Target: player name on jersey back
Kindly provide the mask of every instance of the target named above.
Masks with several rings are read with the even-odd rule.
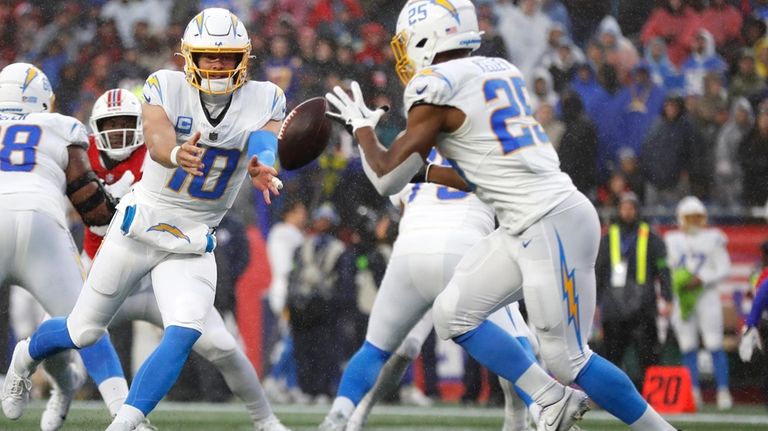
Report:
[[[438,64],[420,71],[409,83],[404,94],[404,102],[407,109],[419,104],[427,104],[455,107],[466,114],[464,125],[452,133],[439,135],[437,148],[464,178],[480,199],[493,207],[502,227],[514,234],[520,233],[577,190],[568,175],[561,171],[557,154],[540,124],[534,119],[522,74],[515,66],[501,58],[479,57],[469,57]]]
[[[88,148],[88,137],[84,126],[77,119],[54,113],[10,114],[0,113],[0,208],[11,210],[26,210],[43,212],[49,215],[66,228],[66,204],[65,200],[66,180],[65,172],[69,162],[68,147],[73,145]]]

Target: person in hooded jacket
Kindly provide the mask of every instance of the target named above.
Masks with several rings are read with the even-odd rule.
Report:
[[[629,75],[640,59],[637,51],[633,44],[623,35],[616,19],[609,15],[603,19],[597,31],[601,44],[605,50],[606,62],[615,68],[621,82],[625,83],[629,81]]]
[[[728,96],[732,101],[742,96],[747,98],[751,98],[765,91],[768,87],[765,80],[759,76],[757,72],[754,51],[748,48],[745,48],[740,51],[740,55],[737,64],[737,71],[731,78],[730,85],[728,89]]]
[[[584,111],[583,104],[576,92],[568,90],[563,93],[563,97],[561,101],[562,119],[565,124],[565,130],[560,142],[558,149],[561,170],[570,176],[578,190],[588,196],[594,195],[594,189],[596,185],[596,167],[598,138],[595,126]]]
[[[682,195],[680,183],[684,173],[690,169],[690,158],[691,148],[702,139],[685,113],[684,101],[680,95],[672,94],[665,101],[663,105],[663,115],[653,125],[644,142],[641,153],[641,168],[646,179],[646,205],[662,205],[672,207],[677,203]]]
[[[654,37],[646,44],[644,58],[650,69],[652,78],[655,84],[663,88],[667,91],[682,91],[684,87],[684,78],[669,58],[666,44],[663,39],[659,37]]]
[[[740,96],[731,104],[730,115],[728,120],[720,130],[716,138],[715,153],[715,178],[714,182],[715,188],[714,197],[719,204],[729,208],[734,208],[740,205],[739,199],[742,193],[743,174],[739,160],[739,145],[752,128],[755,120],[752,106],[746,98]]]
[[[689,37],[690,29],[698,27],[699,19],[698,14],[682,0],[667,0],[666,4],[660,6],[654,9],[642,29],[641,34],[641,42],[646,46],[654,37],[660,37],[666,42],[670,59],[675,66],[680,67],[688,55],[689,51]]]
[[[758,107],[758,113],[755,126],[742,142],[739,147],[739,159],[743,174],[742,203],[747,206],[764,206],[768,196],[768,181],[766,180],[768,171],[768,101],[762,101]]]
[[[528,91],[529,97],[529,104],[532,110],[535,112],[541,104],[548,104],[556,108],[559,104],[559,96],[555,91],[553,85],[553,80],[551,75],[547,69],[539,67],[533,70]]]
[[[704,77],[707,73],[712,72],[723,74],[727,71],[728,67],[726,63],[723,59],[715,50],[715,45],[713,37],[710,32],[704,29],[700,29],[694,38],[692,45],[693,49],[691,54],[683,64],[681,68],[681,72],[685,77],[685,90],[687,95],[700,95],[704,93]]]

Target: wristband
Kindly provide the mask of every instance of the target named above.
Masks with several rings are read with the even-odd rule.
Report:
[[[180,149],[180,146],[176,145],[171,151],[169,159],[171,163],[174,167],[178,167],[179,165],[177,158],[177,154]]]
[[[428,183],[430,182],[429,178],[429,174],[430,170],[434,164],[435,163],[428,163],[426,166],[424,176],[424,182]]]

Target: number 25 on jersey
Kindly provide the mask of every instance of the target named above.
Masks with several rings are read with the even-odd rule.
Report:
[[[500,99],[503,94],[509,103],[494,110],[491,114],[490,122],[494,133],[501,144],[504,155],[530,145],[549,143],[549,139],[540,125],[531,118],[532,110],[527,101],[524,90],[525,86],[523,79],[519,77],[513,77],[509,79],[497,78],[488,80],[483,84],[483,88],[486,104],[492,103]],[[522,121],[515,121],[524,117],[529,117]]]
[[[36,148],[40,142],[42,131],[40,127],[36,125],[22,124],[16,124],[8,127],[4,130],[0,130],[0,171],[13,172],[28,172],[32,171],[36,163]]]

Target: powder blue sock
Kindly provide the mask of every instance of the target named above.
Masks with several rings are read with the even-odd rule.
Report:
[[[534,363],[519,342],[505,331],[490,321],[486,320],[476,328],[452,339],[460,345],[476,360],[494,373],[513,383]]]
[[[198,331],[193,329],[177,326],[170,326],[166,328],[165,333],[159,345],[155,350],[145,361],[139,370],[132,383],[125,403],[134,407],[141,411],[145,416],[149,414],[170,389],[177,379],[193,345],[202,334]]]
[[[348,363],[341,380],[337,394],[337,397],[344,397],[349,399],[356,405],[374,385],[382,368],[392,354],[381,349],[366,341],[363,345],[352,357]]]
[[[641,417],[648,407],[647,403],[638,392],[632,382],[624,372],[610,362],[594,353],[574,381],[589,395],[594,402],[626,424],[631,424],[635,422]]]
[[[682,363],[688,368],[691,378],[692,384],[696,389],[699,385],[698,367],[697,356],[698,352],[694,350],[690,352],[684,353],[682,356]]]
[[[516,338],[523,348],[531,361],[536,362],[536,359],[533,348],[530,342],[527,337],[516,337]],[[528,408],[533,402],[532,398],[528,394],[517,387],[513,385],[514,390]]]
[[[722,388],[727,389],[729,388],[729,373],[728,360],[725,353],[722,349],[717,351],[712,352],[713,365],[714,371],[714,375],[715,379],[718,389]]]
[[[89,375],[93,379],[97,386],[107,379],[114,377],[120,377],[125,378],[120,361],[107,333],[102,338],[92,345],[78,350],[84,365]]]
[[[62,317],[56,317],[43,322],[33,334],[30,339],[29,352],[30,356],[37,361],[42,360],[52,355],[68,349],[76,349],[77,347],[72,340],[69,334],[66,323],[66,318]]]

